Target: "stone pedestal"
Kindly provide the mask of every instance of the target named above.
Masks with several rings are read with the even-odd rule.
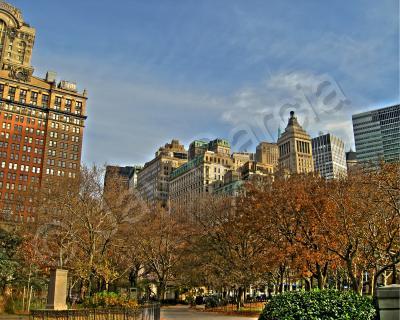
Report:
[[[400,320],[400,285],[396,284],[395,285],[391,285],[383,287],[377,289],[377,295],[379,307],[380,317],[381,320]]]
[[[68,271],[61,269],[52,269],[50,272],[50,281],[48,289],[48,295],[46,309],[57,310],[67,310],[66,297],[67,299],[67,277]]]

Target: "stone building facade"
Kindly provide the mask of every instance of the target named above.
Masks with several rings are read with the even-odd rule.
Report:
[[[158,151],[155,154],[155,158],[145,164],[143,168],[139,173],[137,179],[137,188],[142,197],[149,202],[159,202],[163,205],[166,205],[169,199],[169,177],[174,170],[187,162],[188,153],[184,146],[180,144],[178,140],[172,140],[171,143],[167,143],[164,147],[160,147]]]
[[[300,125],[295,115],[294,111],[291,111],[287,126],[285,130],[279,138],[277,143],[279,150],[279,169],[289,174],[292,173],[306,173],[314,171],[314,166],[312,154],[312,148],[311,139],[307,132]]]
[[[176,205],[185,205],[189,203],[198,196],[203,193],[211,193],[216,189],[220,187],[224,184],[224,175],[229,171],[233,169],[233,164],[230,152],[230,145],[226,140],[220,139],[212,140],[208,145],[208,150],[173,171],[170,178],[170,200]]]

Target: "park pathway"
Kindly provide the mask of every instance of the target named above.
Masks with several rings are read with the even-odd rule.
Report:
[[[161,313],[161,320],[257,320],[257,318],[250,317],[228,316],[198,311],[194,311],[185,306],[178,306],[172,307],[162,308]]]

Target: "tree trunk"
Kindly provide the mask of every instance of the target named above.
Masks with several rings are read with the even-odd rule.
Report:
[[[397,280],[398,276],[397,275],[397,265],[395,264],[393,265],[392,274],[392,284],[396,284],[398,283]]]
[[[237,310],[239,310],[244,304],[244,297],[245,291],[243,287],[239,287],[238,291],[237,304]]]
[[[311,282],[309,278],[304,278],[303,281],[304,279],[305,287],[305,291],[311,291]]]
[[[157,296],[159,301],[161,301],[165,299],[166,288],[166,284],[162,279],[159,283],[157,290]]]
[[[360,288],[358,280],[355,274],[354,273],[353,267],[352,260],[353,259],[350,258],[346,259],[346,264],[349,277],[350,277],[351,285],[352,290],[358,294],[359,294]]]

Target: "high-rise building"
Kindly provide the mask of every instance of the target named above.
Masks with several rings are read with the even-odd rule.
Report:
[[[224,184],[224,177],[226,173],[232,169],[233,165],[230,153],[230,146],[228,141],[221,139],[212,140],[208,145],[208,150],[173,171],[170,177],[170,200],[176,205],[184,205],[188,204],[195,198],[202,193],[212,193],[216,189],[220,187]]]
[[[137,177],[139,172],[141,171],[142,167],[138,166],[127,166],[123,167],[117,166],[107,166],[106,169],[104,181],[104,189],[106,190],[114,185],[112,183],[118,183],[122,189],[131,190],[135,189],[137,185]]]
[[[285,130],[279,138],[277,143],[279,148],[279,168],[285,172],[290,173],[305,173],[314,171],[314,167],[312,153],[312,148],[311,139],[307,132],[301,127],[293,110],[291,111],[287,126]]]
[[[180,144],[178,140],[172,140],[172,142],[165,144],[165,146],[160,148],[155,154],[155,158],[145,164],[143,168],[139,173],[137,179],[137,188],[142,197],[149,202],[159,202],[166,206],[169,196],[169,178],[171,173],[177,168],[187,162],[188,154],[183,145]]]
[[[256,148],[256,155],[255,160],[259,163],[266,165],[273,169],[275,172],[278,166],[279,154],[279,149],[277,144],[275,143],[264,142],[260,142],[258,146]]]
[[[28,202],[22,199],[21,193],[31,187],[36,189],[45,183],[47,178],[54,176],[76,177],[79,171],[83,133],[86,116],[86,91],[78,92],[76,83],[67,81],[56,82],[56,74],[49,71],[44,79],[33,75],[34,70],[31,64],[31,57],[36,34],[35,29],[24,21],[21,11],[6,2],[0,1],[0,121],[1,125],[0,138],[0,206],[2,218],[11,221],[23,221],[32,222],[35,218],[34,210]]]
[[[358,114],[352,116],[354,136],[358,162],[376,162],[382,160],[386,162],[395,162],[400,161],[400,104],[388,107]]]
[[[345,148],[344,142],[339,138],[329,133],[327,134],[322,134],[319,136],[312,139],[312,151],[314,163],[314,169],[321,174],[321,176],[327,179],[335,179],[342,178],[347,176],[347,170]]]

